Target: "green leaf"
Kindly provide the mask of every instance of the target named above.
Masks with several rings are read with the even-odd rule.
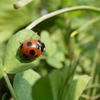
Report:
[[[22,30],[20,31],[11,37],[9,41],[8,42],[5,53],[4,59],[4,63],[5,71],[8,73],[15,73],[23,71],[33,67],[37,62],[39,60],[37,59],[33,61],[30,61],[30,62],[27,60],[22,59],[22,56],[21,58],[18,52],[18,50],[21,44],[20,43],[26,40],[31,39],[39,39],[39,36],[34,32],[30,30]]]
[[[31,96],[32,88],[32,87],[36,81],[40,78],[40,75],[34,71],[30,69],[28,70],[27,71],[16,74],[15,79],[14,77],[14,82],[13,86],[16,94],[19,100],[27,100],[25,99],[29,100],[32,100],[32,94]]]
[[[63,67],[62,63],[57,60],[56,58],[52,57],[48,57],[46,60],[49,65],[51,65],[51,66],[56,68],[59,69]]]
[[[33,100],[54,100],[52,94],[51,86],[49,82],[49,80],[46,76],[45,78],[41,78],[38,82],[37,81],[33,88],[32,97],[33,95]]]
[[[55,58],[59,61],[64,61],[65,59],[64,53],[60,51],[58,51],[54,54],[54,58]]]
[[[49,34],[48,31],[42,31],[41,34],[41,40],[45,43],[46,49],[45,51],[48,56],[52,56],[54,54],[55,50],[55,48]]]
[[[76,80],[72,81],[70,85],[70,87],[64,98],[64,99],[61,100],[78,100],[81,94],[88,83],[90,79],[90,77],[86,75],[84,75],[82,76]],[[67,86],[65,89],[67,90]],[[65,92],[66,92],[66,91],[65,90]]]
[[[33,93],[32,91],[33,97],[33,99],[36,100],[58,100],[59,90],[60,92],[60,87],[62,86],[63,80],[61,73],[58,71],[53,71],[50,75],[50,76],[43,78],[39,79],[35,84],[33,87]]]

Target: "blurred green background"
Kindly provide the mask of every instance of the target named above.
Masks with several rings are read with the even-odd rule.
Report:
[[[71,63],[76,63],[77,59],[78,60],[76,72],[74,78],[76,78],[84,74],[93,75],[94,79],[91,85],[96,84],[98,84],[97,88],[93,88],[92,91],[92,96],[96,97],[98,94],[100,98],[100,88],[99,87],[100,79],[99,74],[100,76],[100,52],[99,54],[100,48],[100,16],[99,19],[94,23],[93,23],[79,31],[78,34],[73,37],[70,37],[71,33],[80,28],[88,23],[91,23],[92,20],[99,16],[99,13],[87,10],[82,10],[80,11],[75,11],[62,14],[56,16],[48,19],[42,22],[33,28],[32,30],[36,32],[40,35],[40,39],[44,42],[46,46],[46,50],[43,54],[40,61],[36,67],[33,69],[36,71],[42,76],[44,76],[50,73],[54,68],[61,69],[70,66]],[[13,4],[18,0],[0,0],[0,59],[4,60],[3,59],[6,44],[10,37],[18,31],[28,26],[33,20],[37,19],[43,15],[66,7],[80,6],[83,5],[98,7],[100,7],[100,0],[48,0],[50,1],[44,0],[34,0],[30,3],[22,8],[16,9],[13,8]],[[10,98],[10,94],[7,89],[7,88],[3,79],[1,79],[0,82],[0,98],[1,100],[2,96],[6,95],[7,99]],[[87,95],[83,97],[80,97],[80,100],[85,100],[87,96]],[[10,77],[11,81],[13,81],[13,75],[8,76]],[[97,96],[96,100],[100,100],[99,99]],[[84,91],[84,94],[88,92]]]

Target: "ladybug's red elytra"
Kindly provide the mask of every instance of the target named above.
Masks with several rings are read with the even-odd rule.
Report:
[[[27,60],[31,60],[35,59],[39,56],[41,55],[45,48],[45,47],[44,43],[39,40],[31,39],[33,40],[27,40],[22,43],[19,49],[19,55],[23,57],[23,58]]]

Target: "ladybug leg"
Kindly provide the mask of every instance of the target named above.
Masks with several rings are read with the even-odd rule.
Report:
[[[22,44],[21,40],[20,42],[19,40],[19,44]]]
[[[21,49],[23,45],[19,40],[20,45],[20,49]]]

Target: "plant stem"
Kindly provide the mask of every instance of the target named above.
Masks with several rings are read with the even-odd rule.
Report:
[[[14,90],[13,91],[13,87],[12,86],[6,73],[4,73],[4,78],[8,86],[10,93],[11,91],[12,97],[15,99],[13,100],[18,100]]]
[[[100,12],[100,8],[88,6],[77,6],[75,7],[70,7],[61,9],[50,13],[43,16],[39,18],[33,22],[28,26],[27,25],[26,29],[31,29],[41,22],[47,19],[62,13],[71,11],[80,10],[91,10],[96,12]]]

